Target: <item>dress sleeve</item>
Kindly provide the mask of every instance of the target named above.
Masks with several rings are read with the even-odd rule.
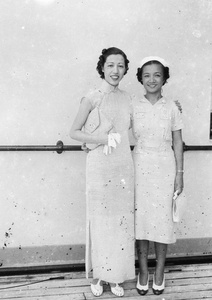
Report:
[[[92,111],[95,107],[99,106],[99,105],[101,101],[101,96],[102,96],[100,91],[96,90],[92,90],[88,92],[81,100],[82,101],[86,101],[90,102],[90,103],[92,107]]]
[[[182,114],[179,110],[177,106],[173,102],[172,108],[171,125],[171,130],[174,131],[182,129],[184,127],[182,118]]]

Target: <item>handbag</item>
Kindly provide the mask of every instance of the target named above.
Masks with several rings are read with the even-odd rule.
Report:
[[[181,221],[184,213],[185,213],[187,204],[187,199],[184,191],[181,192],[181,194],[177,195],[177,190],[174,194],[173,198],[172,209],[173,222],[175,222],[176,223]]]
[[[89,114],[86,121],[84,125],[84,130],[87,134],[88,133],[92,134],[97,128],[100,124],[99,109],[98,107],[95,107]]]
[[[93,134],[98,134],[102,132],[106,132],[110,130],[113,126],[111,121],[105,116],[99,108],[97,105],[89,114],[87,119],[84,125],[84,130],[86,133]],[[86,143],[87,148],[88,148],[91,150],[93,150],[99,146],[101,145],[99,144],[94,144]]]

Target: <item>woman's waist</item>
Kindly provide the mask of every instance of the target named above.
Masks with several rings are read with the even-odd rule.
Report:
[[[117,166],[123,166],[124,168],[128,166],[133,166],[133,162],[132,153],[129,145],[127,148],[126,146],[121,148],[119,144],[116,148],[111,148],[111,149],[106,151],[108,152],[106,153],[103,145],[100,145],[100,146],[89,152],[87,156],[87,164],[95,164],[96,168],[100,167],[106,169]]]
[[[123,148],[124,147],[128,147],[129,143],[129,136],[128,131],[112,131],[107,134],[111,134],[111,139],[114,140],[117,147],[120,146]],[[104,147],[104,145],[102,144],[98,144],[99,147]],[[97,147],[93,147],[91,148],[95,148]],[[90,145],[92,145],[91,143]],[[97,145],[96,143],[95,145]]]
[[[134,148],[134,152],[137,153],[139,153],[145,151],[162,152],[172,152],[172,145],[170,141],[152,140],[154,141],[148,140],[150,141],[139,140],[138,139]]]
[[[124,131],[126,132],[118,132],[120,135],[120,140],[114,140],[115,142],[115,147],[113,147],[111,146],[109,150],[107,151],[111,153],[107,155],[113,154],[117,154],[115,155],[121,154],[121,156],[122,156],[126,155],[131,152],[129,139],[128,132]],[[104,154],[106,156],[104,153],[104,148],[108,145],[104,145],[100,144],[95,146],[93,150],[89,151],[92,152],[94,154],[96,153],[100,154]]]

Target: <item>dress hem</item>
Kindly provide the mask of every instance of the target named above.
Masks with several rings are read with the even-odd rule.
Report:
[[[158,239],[143,237],[136,237],[136,240],[147,240],[151,242],[154,242],[166,244],[172,244],[176,243],[176,239],[167,241],[168,240],[164,241],[163,239],[163,241]]]

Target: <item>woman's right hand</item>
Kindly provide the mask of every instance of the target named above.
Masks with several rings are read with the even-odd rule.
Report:
[[[97,136],[98,143],[103,145],[107,145],[108,143],[108,136],[109,132],[105,132],[103,133],[99,133]]]

